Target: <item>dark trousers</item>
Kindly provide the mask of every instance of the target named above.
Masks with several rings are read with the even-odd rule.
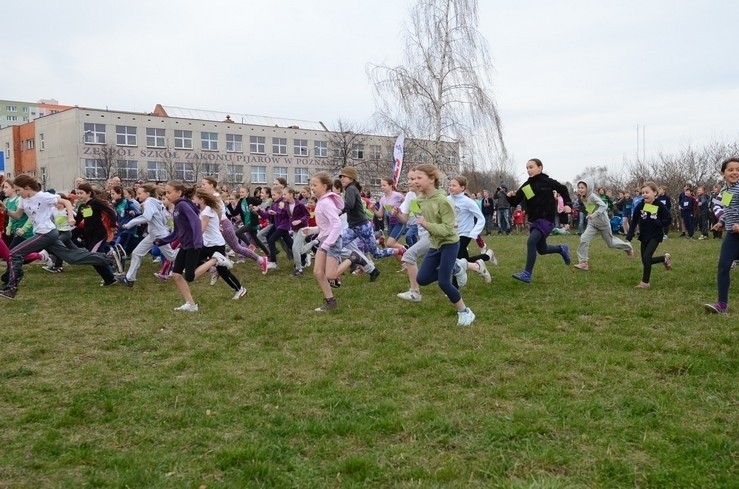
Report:
[[[718,261],[717,276],[718,298],[719,302],[723,302],[728,304],[728,297],[729,293],[731,265],[735,260],[739,260],[739,234],[735,233],[727,232],[723,240]]]
[[[643,269],[642,282],[646,283],[650,283],[651,271],[652,265],[656,263],[664,263],[664,256],[652,257],[660,243],[660,242],[654,239],[650,240],[641,242],[641,254]]]

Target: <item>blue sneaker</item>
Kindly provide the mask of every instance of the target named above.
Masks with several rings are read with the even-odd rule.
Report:
[[[513,278],[528,284],[532,283],[531,282],[531,273],[525,270],[518,273],[512,275]]]
[[[560,253],[564,261],[565,265],[570,265],[571,263],[571,259],[568,246],[569,245],[563,244],[561,245],[560,246]]]

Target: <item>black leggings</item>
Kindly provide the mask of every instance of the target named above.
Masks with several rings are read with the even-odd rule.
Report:
[[[457,257],[458,259],[463,258],[470,262],[476,262],[477,260],[490,261],[490,256],[486,254],[481,254],[470,257],[467,249],[469,244],[473,239],[469,237],[464,236],[460,236],[460,245]]]
[[[230,287],[236,291],[241,290],[241,285],[239,281],[227,267],[220,266],[216,265],[216,269],[219,275]],[[200,250],[199,260],[201,264],[212,258],[213,253],[218,252],[225,256],[225,246],[216,246],[212,247],[205,247]]]
[[[256,231],[252,228],[247,226],[243,226],[235,231],[236,236],[245,243],[249,244],[253,244],[263,251],[264,255],[269,255],[269,251],[262,241],[258,239]]]
[[[649,239],[651,240],[641,242],[641,254],[643,266],[643,271],[642,282],[649,283],[651,274],[652,265],[656,263],[662,263],[665,261],[664,256],[653,257],[653,255],[660,243],[660,242],[655,239]]]

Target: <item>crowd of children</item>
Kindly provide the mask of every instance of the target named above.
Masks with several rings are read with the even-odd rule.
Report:
[[[174,282],[184,301],[175,311],[194,312],[200,310],[188,283],[210,272],[211,286],[221,279],[232,289],[236,301],[248,293],[233,271],[234,261],[253,260],[263,274],[276,269],[281,247],[293,266],[292,275],[299,278],[310,265],[324,300],[315,310],[322,313],[339,307],[333,290],[341,286],[344,272],[366,273],[372,283],[380,276],[374,260],[395,255],[408,277],[409,289],[397,297],[414,303],[422,300],[421,288],[435,282],[457,310],[459,326],[471,325],[476,316],[463,300],[460,291],[467,282],[467,271],[475,271],[486,284],[492,282],[487,263],[497,264],[497,258],[480,237],[497,226],[500,234],[528,232],[525,266],[512,277],[530,285],[537,255],[558,254],[567,266],[572,262],[567,244],[547,245],[547,237],[563,226],[576,223],[581,235],[576,270],[590,271],[589,246],[594,237],[600,234],[607,246],[633,257],[632,239],[638,236],[643,270],[637,288],[649,288],[653,264],[663,264],[666,271],[672,268],[671,254],[655,256],[672,223],[671,202],[664,189],[646,181],[637,193],[621,192],[616,200],[588,179],[578,181],[574,200],[567,187],[544,173],[543,163],[536,158],[526,161],[527,180],[514,191],[501,184],[492,197],[488,191],[469,195],[467,179],[460,174],[450,177],[447,189],[441,188],[443,176],[434,165],[422,164],[409,169],[407,193],[398,192],[393,179],[382,179],[382,196],[374,203],[363,193],[356,168],[342,168],[336,181],[325,171],[312,176],[309,187],[294,189],[278,178],[271,187],[218,192],[218,180],[208,176],[194,188],[173,180],[163,185],[138,182],[135,188],[126,188],[112,180],[105,192],[80,179],[70,196],[43,191],[38,181],[25,174],[2,182],[3,239],[0,256],[7,264],[0,298],[15,299],[24,276],[23,263],[43,259],[47,273],[63,273],[63,263],[93,265],[104,287],[119,283],[132,288],[143,260],[150,252],[163,262],[157,277]],[[716,238],[723,237],[717,272],[718,301],[704,306],[708,312],[727,313],[730,270],[739,258],[739,158],[725,160],[720,167],[726,184],[708,194],[704,187],[685,186],[677,201],[685,237],[692,238],[696,225],[703,240],[711,230]],[[474,240],[482,250],[472,257],[468,247]],[[383,223],[386,233],[378,233],[378,224]],[[623,231],[626,242],[613,235]]]

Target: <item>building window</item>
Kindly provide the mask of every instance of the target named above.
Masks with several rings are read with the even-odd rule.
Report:
[[[146,128],[146,135],[147,147],[161,148],[165,148],[165,129],[161,128]]]
[[[428,154],[427,152],[423,150],[419,150],[415,161],[419,163],[428,163]]]
[[[218,178],[220,173],[220,165],[217,163],[202,163],[200,168],[201,172],[200,173],[204,176],[213,176]]]
[[[250,136],[250,153],[265,154],[265,137],[259,136]]]
[[[193,163],[175,163],[175,180],[179,180],[185,182],[195,182],[195,174],[194,167]]]
[[[89,144],[106,144],[106,139],[105,131],[106,129],[105,124],[84,123],[84,143]]]
[[[17,106],[6,106],[6,111],[11,112],[17,112]]]
[[[243,151],[242,135],[232,134],[226,134],[226,148],[227,152],[238,153],[242,153]]]
[[[11,156],[10,147],[10,143],[5,143],[5,158],[6,160],[10,160]]]
[[[13,121],[13,122],[18,120],[18,117],[14,115],[7,115],[6,117],[7,121]]]
[[[266,166],[251,166],[251,182],[259,184],[266,184]]]
[[[40,151],[44,151],[45,147],[45,138],[44,133],[40,133],[39,135],[40,143]]]
[[[287,155],[287,138],[272,138],[272,143],[273,147],[271,152],[276,155]]]
[[[35,148],[35,140],[33,139],[29,139],[25,140],[25,149],[27,150],[31,150]]]
[[[381,185],[381,178],[378,178],[374,177],[369,179],[370,183],[370,186],[375,187],[380,187]]]
[[[327,157],[328,155],[328,145],[327,141],[315,141],[315,144],[314,153],[316,157]]]
[[[192,135],[192,131],[180,130],[175,130],[174,132],[175,140],[175,149],[193,149]]]
[[[209,151],[218,151],[218,134],[214,132],[201,132],[201,149]]]
[[[294,171],[295,178],[294,179],[294,183],[297,184],[308,185],[310,180],[308,168],[295,168]]]
[[[282,178],[284,178],[287,182],[288,178],[288,168],[286,167],[274,167],[273,170],[273,179]]]
[[[167,165],[165,162],[155,161],[147,161],[147,180],[153,182],[161,181],[165,181],[169,180],[169,176],[167,170]]]
[[[240,184],[244,182],[244,174],[243,176],[244,169],[244,165],[237,165],[227,164],[226,167],[227,177],[228,183],[233,184]]]
[[[27,113],[29,112],[29,108],[27,107],[23,107],[22,110],[23,113]]]
[[[137,129],[135,126],[120,126],[116,125],[116,141],[117,145],[122,146],[137,146],[137,139],[136,135]]]
[[[117,174],[122,180],[127,181],[125,180],[132,181],[138,179],[138,166],[136,160],[117,160]]]
[[[381,146],[379,145],[370,145],[370,158],[373,160],[380,160],[382,156],[381,153]]]
[[[300,139],[294,139],[294,156],[308,156],[308,140]]]
[[[352,147],[352,158],[355,159],[363,159],[364,157],[364,145],[362,144],[353,144]]]
[[[96,159],[84,159],[85,165],[84,173],[86,179],[95,180],[102,180],[108,177],[102,162]]]

